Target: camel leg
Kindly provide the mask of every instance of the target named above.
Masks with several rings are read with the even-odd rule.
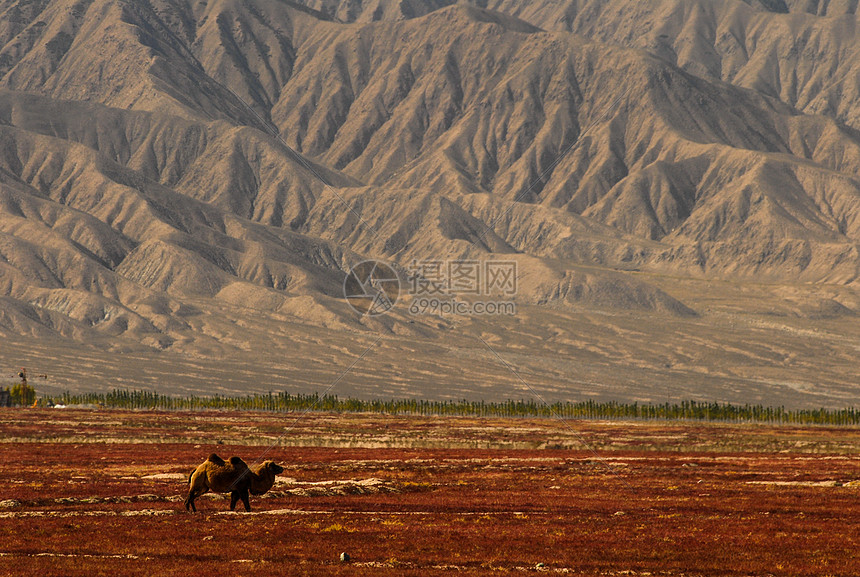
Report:
[[[206,490],[202,490],[191,488],[189,492],[187,499],[185,500],[185,504],[186,510],[190,510],[192,512],[197,512],[195,502],[196,498],[197,498],[206,492]]]
[[[251,510],[249,500],[249,490],[250,489],[246,488],[239,491],[239,495],[244,505],[246,512],[250,512]]]
[[[231,492],[231,496],[230,509],[232,511],[234,510],[236,505],[240,498],[240,496],[239,491],[235,490]]]
[[[196,512],[196,507],[194,503],[196,496],[194,493],[193,488],[189,493],[185,501],[185,507],[187,511]]]

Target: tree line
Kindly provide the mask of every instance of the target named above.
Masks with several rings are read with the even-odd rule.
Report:
[[[18,383],[6,388],[0,387],[0,407],[25,406],[29,406],[36,402],[36,392],[34,388],[26,382]]]
[[[9,387],[0,387],[0,407],[25,406],[36,405],[37,399],[35,388],[30,385],[28,379],[29,376],[27,368],[21,368],[16,377],[20,378],[20,382],[14,384]],[[45,374],[40,374],[36,377],[46,379],[49,377]]]
[[[335,395],[295,394],[284,392],[238,396],[176,396],[147,391],[117,389],[106,393],[64,393],[59,399],[42,399],[43,403],[61,403],[65,405],[88,405],[108,408],[176,410],[246,410],[280,412],[308,411],[357,413],[364,412],[399,415],[500,417],[544,417],[596,419],[686,420],[827,425],[860,425],[860,408],[834,409],[792,409],[750,404],[738,405],[714,402],[685,401],[677,403],[649,404],[593,401],[543,403],[532,400],[509,400],[496,402],[459,400],[436,401],[415,399],[369,400],[350,398],[342,399]]]

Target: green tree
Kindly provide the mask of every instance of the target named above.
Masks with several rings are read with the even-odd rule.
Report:
[[[10,392],[12,403],[18,405],[32,405],[36,399],[36,393],[33,387],[26,383],[18,383],[13,385]]]

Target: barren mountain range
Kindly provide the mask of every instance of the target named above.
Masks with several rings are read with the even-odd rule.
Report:
[[[168,392],[320,391],[343,395],[508,398],[664,400],[685,399],[838,406],[857,403],[860,343],[860,23],[856,0],[571,0],[559,1],[271,0],[4,0],[0,2],[0,367],[31,366],[50,375],[42,392],[142,387]],[[351,266],[367,258],[390,262],[404,271],[415,261],[516,261],[518,283],[514,316],[413,315],[400,305],[383,317],[360,317],[343,300],[343,281]]]

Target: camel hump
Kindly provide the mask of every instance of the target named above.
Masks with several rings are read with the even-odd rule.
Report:
[[[229,459],[231,465],[236,469],[244,469],[248,468],[246,463],[238,456],[234,456]]]
[[[207,460],[216,464],[221,465],[225,465],[225,462],[221,457],[214,453],[213,453],[208,456]]]

